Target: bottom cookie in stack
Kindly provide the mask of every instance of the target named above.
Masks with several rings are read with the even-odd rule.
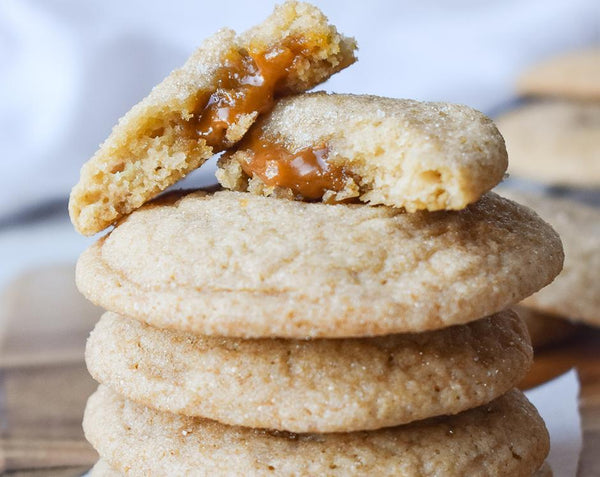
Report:
[[[548,450],[548,436],[543,422],[535,409],[519,391],[513,390],[488,404],[450,417],[434,418],[406,425],[373,431],[326,434],[297,434],[229,426],[213,421],[161,412],[132,402],[101,386],[89,401],[84,420],[86,435],[106,462],[94,469],[93,476],[108,475],[104,473],[108,467],[126,475],[395,475],[417,476],[438,475],[493,475],[530,476],[541,467]]]
[[[251,340],[203,337],[175,331],[161,330],[112,313],[105,314],[90,337],[85,357],[91,374],[103,384],[89,402],[84,422],[85,434],[104,459],[94,469],[93,475],[191,475],[440,475],[531,475],[542,463],[548,451],[548,436],[539,414],[517,390],[510,390],[528,369],[532,356],[525,326],[513,312],[507,311],[471,323],[429,332],[371,338],[300,340],[267,339]]]

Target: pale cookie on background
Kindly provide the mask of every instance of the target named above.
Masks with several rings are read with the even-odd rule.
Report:
[[[565,318],[539,312],[525,306],[518,305],[513,307],[526,325],[530,336],[532,346],[536,349],[559,343],[564,341],[576,334],[579,328],[573,323]]]
[[[549,437],[544,424],[538,413],[521,392],[513,390],[488,404],[454,416],[435,418],[406,425],[374,431],[332,434],[294,434],[223,425],[214,421],[159,412],[127,400],[102,386],[89,399],[83,422],[86,437],[111,468],[131,476],[158,475],[186,475],[202,469],[203,475],[309,475],[352,476],[356,475],[449,476],[500,475],[529,477],[542,466],[549,449]]]
[[[69,205],[70,216],[77,230],[86,235],[97,233],[138,207],[201,165],[214,154],[232,145],[242,137],[258,115],[270,109],[274,97],[304,91],[313,87],[355,61],[354,52],[356,45],[353,39],[340,35],[317,8],[305,3],[289,1],[275,8],[274,13],[261,24],[238,36],[232,30],[224,29],[209,38],[195,51],[182,68],[173,72],[144,99],[122,118],[96,154],[82,168],[80,181],[72,190]]]
[[[528,104],[504,114],[495,121],[505,140],[510,160],[508,172],[515,176],[551,185],[587,187],[600,187],[600,103],[582,103],[563,101],[549,101]]]
[[[600,100],[600,48],[591,49],[571,52],[549,59],[530,68],[521,75],[517,83],[517,90],[521,95],[544,96],[552,96],[577,99]]]
[[[511,310],[468,324],[425,333],[396,335],[374,338],[326,340],[293,340],[271,339],[247,340],[207,337],[158,329],[112,313],[106,313],[91,334],[86,348],[86,362],[91,376],[129,399],[160,410],[212,419],[226,424],[300,432],[344,432],[389,427],[439,415],[453,414],[487,403],[515,386],[524,376],[532,362],[532,351],[524,324]]]
[[[467,106],[370,96],[315,93],[293,96],[280,100],[270,113],[261,118],[238,145],[220,159],[217,177],[223,186],[235,190],[248,190],[259,194],[298,199],[321,200],[331,202],[357,198],[364,202],[405,208],[407,211],[461,209],[474,202],[501,181],[507,166],[507,156],[503,138],[489,118]]]
[[[600,209],[588,206],[572,200],[553,198],[539,193],[510,190],[502,187],[498,193],[531,208],[554,227],[559,234],[563,242],[565,257],[563,270],[553,283],[523,301],[523,305],[538,311],[564,317],[593,326],[600,326]]]
[[[169,328],[198,334],[243,337],[357,337],[429,330],[472,321],[499,311],[533,293],[550,282],[562,267],[563,254],[559,236],[530,210],[491,193],[461,211],[403,213],[401,209],[353,204],[330,205],[269,198],[241,192],[221,191],[210,195],[200,191],[181,197],[175,193],[138,210],[80,256],[76,274],[78,287],[89,300],[111,310],[161,328]]]

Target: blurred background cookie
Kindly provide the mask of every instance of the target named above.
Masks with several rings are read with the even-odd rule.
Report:
[[[600,47],[574,51],[550,58],[525,70],[517,80],[517,90],[520,95],[527,96],[549,96],[575,99],[600,100]]]
[[[522,305],[539,312],[567,318],[594,326],[600,326],[600,210],[569,199],[558,199],[539,192],[510,190],[503,187],[498,189],[499,193],[531,208],[555,228],[562,240],[565,253],[564,269],[552,283],[523,301]]]
[[[516,109],[507,112],[497,117],[497,125],[506,142],[509,160],[508,172],[512,176],[526,179],[547,185],[592,188],[600,188],[600,102],[575,102],[563,100],[547,100],[539,102],[528,102]]]

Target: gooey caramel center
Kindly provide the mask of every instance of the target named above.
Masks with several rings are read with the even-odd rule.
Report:
[[[285,46],[273,48],[264,52],[235,51],[231,53],[218,73],[217,88],[210,96],[200,111],[194,115],[198,118],[196,128],[197,135],[217,152],[225,147],[226,132],[231,125],[237,123],[241,116],[255,112],[263,113],[271,109],[276,95],[281,92],[283,81],[298,61],[304,57],[306,53],[302,44],[296,41],[290,41]]]
[[[267,139],[259,127],[249,133],[240,144],[239,150],[243,150],[248,153],[249,160],[239,162],[243,170],[249,177],[258,177],[266,185],[270,187],[289,188],[297,199],[320,200],[327,191],[339,192],[344,188],[350,176],[344,168],[333,165],[328,162],[329,148],[325,145],[302,148],[293,150],[280,143]]]

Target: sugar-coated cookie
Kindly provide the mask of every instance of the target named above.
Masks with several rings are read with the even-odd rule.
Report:
[[[72,190],[69,206],[70,216],[77,230],[87,236],[101,231],[201,165],[213,154],[229,147],[241,138],[259,114],[271,109],[273,97],[307,90],[327,79],[330,75],[354,62],[355,40],[340,35],[317,8],[305,3],[289,1],[275,8],[274,13],[261,24],[238,36],[232,30],[224,29],[207,39],[180,69],[174,71],[145,98],[124,116],[98,151],[82,168],[80,181]]]
[[[217,176],[221,184],[230,189],[288,198],[335,201],[357,198],[361,201],[404,208],[409,211],[460,209],[475,201],[502,180],[507,164],[507,156],[503,138],[491,120],[472,108],[446,103],[431,103],[363,95],[314,93],[292,96],[280,100],[270,113],[259,119],[235,149],[220,158]]]
[[[247,340],[200,336],[158,329],[112,313],[105,314],[91,334],[87,344],[86,361],[90,372],[95,379],[132,400],[164,411],[213,419],[226,424],[300,432],[343,432],[388,427],[443,414],[454,414],[488,402],[515,386],[523,377],[531,364],[532,351],[524,324],[512,311],[503,311],[497,315],[468,324],[425,333],[396,335],[374,338],[297,340],[269,339]]]
[[[105,460],[99,459],[90,471],[89,473],[89,477],[120,477],[126,474],[120,472],[113,469]]]
[[[563,186],[600,187],[600,103],[586,103],[563,101],[547,101],[527,104],[503,115],[497,119],[498,128],[505,138],[509,157],[508,172],[515,176],[551,185]]]
[[[565,253],[564,267],[561,273],[551,284],[524,300],[524,305],[537,311],[567,318],[595,326],[600,326],[600,209],[582,204],[573,200],[555,198],[538,192],[528,191],[517,191],[503,187],[498,193],[531,208],[554,227],[562,239]]]
[[[104,461],[105,460],[100,459],[93,467],[90,472],[90,477],[120,477],[125,475],[111,468],[109,464]],[[551,468],[547,462],[544,463],[531,477],[552,477],[553,475]]]
[[[550,96],[579,99],[600,100],[600,48],[589,49],[571,52],[549,59],[532,67],[524,72],[518,80],[517,85],[518,92],[523,95],[542,96]]]
[[[130,476],[155,475],[262,475],[302,476],[315,475],[348,476],[358,475],[407,476],[447,476],[504,475],[529,477],[542,466],[549,449],[548,434],[541,417],[521,392],[514,390],[486,405],[449,417],[435,418],[406,425],[374,431],[332,434],[297,434],[228,426],[212,421],[160,412],[129,401],[102,386],[89,399],[83,422],[86,437],[111,467]]]
[[[243,337],[356,337],[429,330],[464,323],[498,312],[548,284],[562,267],[562,246],[556,233],[530,210],[491,193],[462,211],[405,213],[397,208],[298,202],[222,190],[213,194],[198,192],[181,197],[173,195],[138,210],[80,256],[77,268],[77,283],[84,296],[105,308],[156,326],[200,334]]]

